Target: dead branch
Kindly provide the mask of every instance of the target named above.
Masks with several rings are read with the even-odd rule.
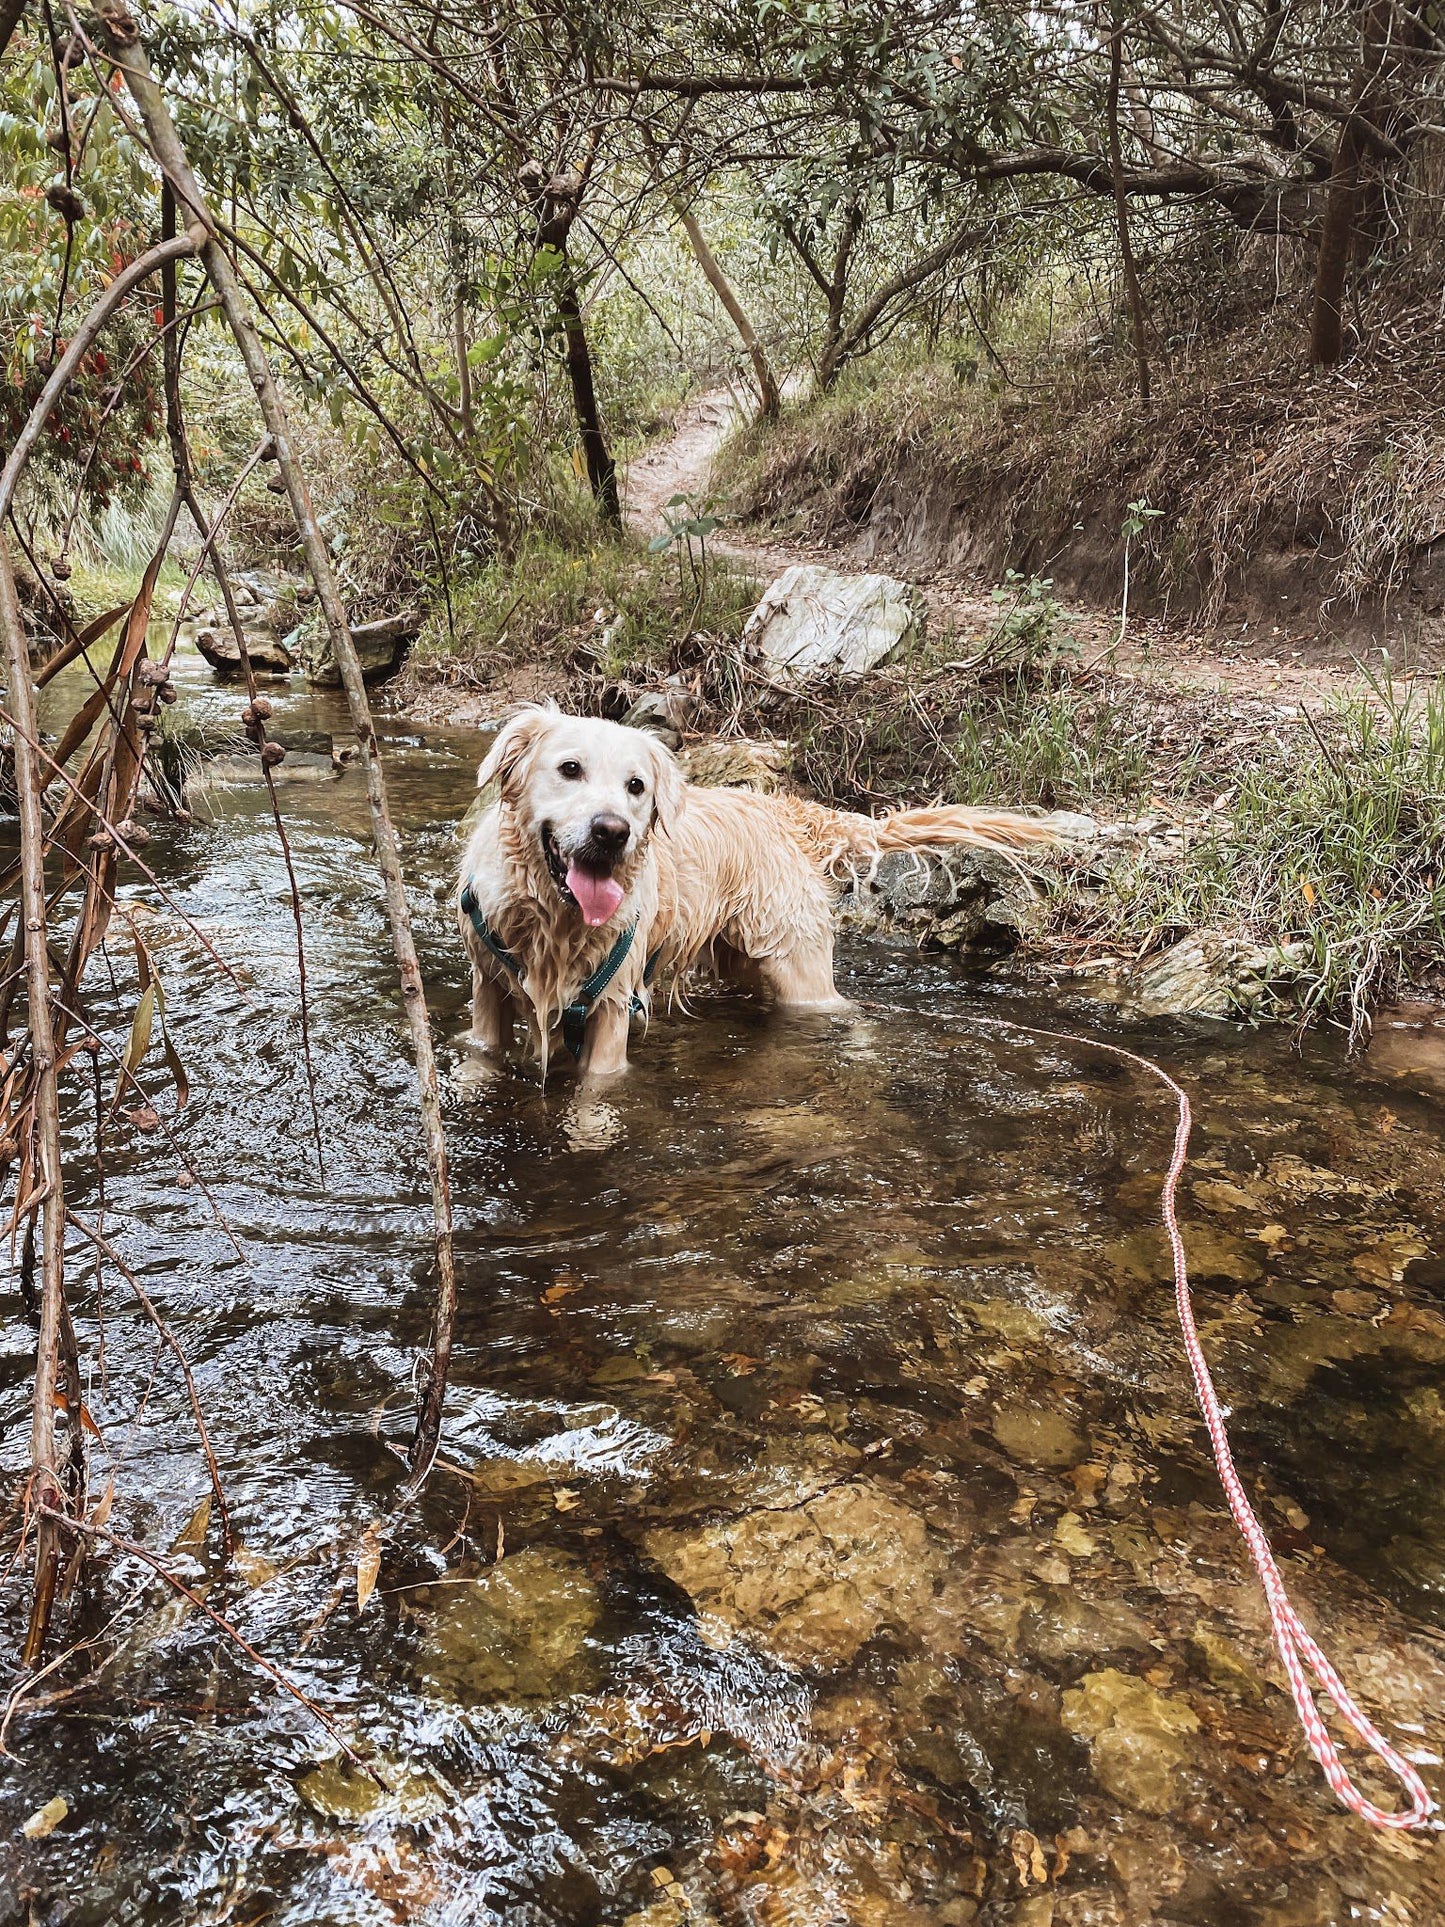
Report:
[[[329,549],[317,521],[306,478],[296,457],[281,393],[252,321],[235,270],[217,238],[205,198],[150,65],[136,25],[119,0],[100,0],[97,15],[107,52],[122,71],[157,160],[177,199],[206,231],[201,256],[238,345],[269,432],[323,616],[361,750],[377,854],[418,1077],[421,1118],[432,1194],[437,1281],[434,1339],[412,1447],[413,1476],[423,1477],[438,1444],[456,1308],[456,1286],[447,1155],[434,1048],[400,857],[370,705]]]
[[[52,1519],[63,1514],[68,1501],[56,1445],[56,1400],[63,1328],[66,1317],[64,1282],[64,1203],[58,1082],[53,1032],[44,868],[45,836],[28,647],[8,552],[0,533],[0,609],[11,702],[17,721],[14,750],[21,837],[21,888],[34,1086],[34,1128],[38,1137],[39,1195],[31,1194],[30,1209],[42,1211],[42,1284],[32,1409],[31,1458],[40,1513],[35,1560],[35,1586],[23,1657],[25,1666],[34,1666],[42,1657],[61,1567],[61,1543]],[[67,1456],[83,1451],[79,1408],[69,1413]]]

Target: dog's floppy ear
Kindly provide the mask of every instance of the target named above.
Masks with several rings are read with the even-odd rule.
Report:
[[[477,783],[480,790],[496,782],[503,798],[510,801],[519,793],[525,764],[553,713],[543,706],[529,706],[516,714],[502,727],[478,770]]]
[[[687,786],[686,780],[672,752],[655,739],[652,745],[654,788],[654,819],[656,826],[666,833],[671,829],[684,803]]]

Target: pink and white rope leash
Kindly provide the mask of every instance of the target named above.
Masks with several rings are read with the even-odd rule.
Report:
[[[1177,1123],[1171,1160],[1161,1191],[1161,1213],[1172,1253],[1176,1307],[1197,1395],[1230,1511],[1247,1546],[1269,1608],[1274,1637],[1301,1726],[1331,1790],[1347,1809],[1377,1828],[1402,1832],[1439,1825],[1430,1818],[1437,1808],[1415,1767],[1395,1750],[1355,1702],[1334,1667],[1302,1623],[1291,1603],[1266,1535],[1248,1499],[1234,1463],[1224,1419],[1194,1319],[1184,1243],[1176,1215],[1176,1191],[1186,1164],[1192,1126],[1191,1104],[1183,1087],[1156,1062],[1123,1046],[1098,1038],[1044,1029],[976,1012],[973,1020],[1076,1047],[1099,1049],[1139,1068],[1164,1085],[1177,1101]],[[1306,1673],[1306,1666],[1359,1740],[1376,1754],[1403,1787],[1411,1804],[1400,1812],[1389,1812],[1375,1805],[1360,1792],[1346,1770],[1321,1715]]]
[[[1231,1513],[1247,1545],[1268,1604],[1275,1641],[1303,1731],[1331,1789],[1346,1808],[1375,1827],[1403,1832],[1428,1826],[1435,1806],[1417,1770],[1392,1747],[1353,1699],[1332,1664],[1303,1625],[1291,1603],[1265,1533],[1247,1497],[1232,1456],[1223,1415],[1198,1334],[1190,1294],[1185,1249],[1176,1214],[1175,1196],[1186,1162],[1192,1126],[1191,1109],[1186,1091],[1157,1063],[1120,1045],[1012,1024],[1035,1035],[1103,1050],[1144,1070],[1165,1085],[1177,1100],[1178,1116],[1172,1157],[1161,1192],[1161,1210],[1173,1257],[1176,1306],[1197,1395]],[[1393,1813],[1376,1806],[1359,1791],[1346,1770],[1322,1718],[1306,1674],[1306,1666],[1357,1737],[1377,1755],[1402,1786],[1411,1801],[1407,1809]]]

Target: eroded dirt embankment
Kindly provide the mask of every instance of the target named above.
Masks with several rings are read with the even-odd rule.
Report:
[[[1154,405],[1145,410],[1117,357],[1093,358],[1081,348],[991,385],[957,375],[946,362],[903,371],[896,381],[854,385],[734,441],[721,466],[733,509],[747,527],[826,547],[843,568],[881,568],[934,585],[998,582],[1007,570],[1051,578],[1056,591],[1086,606],[1118,610],[1129,548],[1132,607],[1159,620],[1166,660],[1179,639],[1186,661],[1213,655],[1347,667],[1353,655],[1381,650],[1423,669],[1445,668],[1445,402],[1439,379],[1445,324],[1434,301],[1392,314],[1338,371],[1311,371],[1303,361],[1297,318],[1284,303],[1239,320],[1225,336],[1157,369]]]

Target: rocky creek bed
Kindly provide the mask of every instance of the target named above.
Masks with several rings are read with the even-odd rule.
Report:
[[[149,854],[170,891],[240,973],[223,981],[173,912],[151,900],[142,920],[195,1091],[176,1136],[235,1230],[240,1258],[161,1135],[135,1129],[107,1175],[106,1223],[189,1349],[245,1549],[228,1571],[198,1506],[206,1489],[177,1378],[129,1307],[108,1294],[106,1374],[91,1391],[116,1489],[114,1526],[154,1548],[337,1719],[382,1781],[367,1779],[195,1613],[124,1555],[97,1560],[76,1628],[85,1648],[17,1709],[0,1796],[0,1922],[448,1922],[749,1927],[1329,1927],[1445,1918],[1445,1847],[1371,1834],[1334,1806],[1294,1723],[1259,1598],[1210,1466],[1179,1349],[1155,1205],[1172,1119],[1150,1087],[1088,1047],[1039,1042],[1012,1026],[1060,1024],[1056,996],[977,982],[949,955],[846,931],[841,978],[861,1007],[846,1019],[780,1021],[721,993],[655,1020],[630,1076],[583,1132],[565,1076],[544,1092],[521,1073],[478,1096],[446,1053],[463,1296],[444,1462],[383,1547],[374,1591],[358,1609],[357,1551],[396,1495],[413,1357],[429,1318],[426,1198],[358,772],[344,767],[287,795],[305,907],[326,1177],[318,1175],[299,1051],[290,908],[263,796],[246,784],[212,790],[189,833],[156,832]],[[1438,1786],[1445,1731],[1445,1296],[1441,1098],[1412,1055],[1346,1068],[1338,1044],[1197,1018],[1141,1024],[1077,1003],[1067,1021],[1150,1049],[1194,1091],[1201,1120],[1183,1210],[1203,1325],[1248,1480],[1302,1609],[1368,1708]],[[464,1023],[466,978],[445,897],[478,736],[390,727],[387,737],[437,1021],[450,1036]],[[18,1497],[31,1336],[10,1283],[0,1361],[0,1469]],[[342,734],[332,697],[278,695],[282,731]],[[182,676],[202,720],[236,707],[193,665]],[[16,1651],[19,1587],[10,1585],[0,1643]]]

